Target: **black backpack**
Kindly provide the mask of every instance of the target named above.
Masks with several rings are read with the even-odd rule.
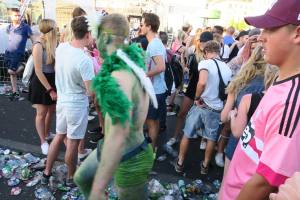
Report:
[[[219,66],[216,60],[212,59],[215,63],[217,67],[218,71],[219,79],[219,99],[220,97],[221,101],[225,101],[227,98],[227,94],[225,92],[227,86],[224,82],[220,71]]]
[[[180,62],[175,54],[174,56],[173,54],[170,64],[173,74],[175,84],[175,88],[177,88],[181,86],[182,85],[183,77],[183,69]]]
[[[172,68],[169,62],[165,62],[165,81],[167,88],[167,92],[166,92],[168,96],[171,94],[172,87],[174,79],[174,77],[173,73]]]

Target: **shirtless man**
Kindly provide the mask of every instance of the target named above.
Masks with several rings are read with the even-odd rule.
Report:
[[[149,101],[149,93],[154,105],[156,100],[154,91],[150,79],[146,78],[144,59],[142,55],[142,50],[134,44],[129,46],[124,41],[128,36],[128,22],[122,15],[116,14],[112,14],[102,18],[99,29],[97,46],[103,56],[104,60],[101,71],[94,81],[93,88],[95,92],[104,118],[105,126],[105,135],[104,142],[98,144],[98,148],[92,152],[89,156],[82,164],[75,174],[75,183],[79,186],[85,197],[92,200],[97,199],[106,199],[105,194],[105,189],[114,175],[114,180],[118,190],[118,195],[121,200],[136,199],[138,200],[147,199],[147,183],[148,175],[153,165],[153,152],[152,148],[143,135],[143,125],[147,116]],[[140,77],[135,69],[131,69],[133,64],[142,75]],[[144,82],[149,83],[149,87],[145,86]],[[128,59],[125,61],[124,56]],[[146,92],[150,90],[153,92]]]

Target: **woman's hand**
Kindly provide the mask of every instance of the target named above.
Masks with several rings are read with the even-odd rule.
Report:
[[[57,100],[57,93],[53,90],[51,90],[49,94],[52,100],[55,101]]]

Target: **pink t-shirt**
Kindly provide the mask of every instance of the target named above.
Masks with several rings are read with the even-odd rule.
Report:
[[[296,171],[300,171],[300,125],[299,121],[300,117],[300,74],[281,81],[276,82],[267,91],[244,131],[237,146],[227,174],[224,180],[223,186],[220,192],[220,200],[232,200],[236,199],[242,188],[249,179],[256,173],[264,177],[271,186],[277,187],[281,184]]]

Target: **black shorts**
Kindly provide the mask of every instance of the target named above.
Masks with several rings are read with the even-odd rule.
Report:
[[[33,104],[50,105],[55,104],[56,102],[52,100],[49,94],[46,94],[46,89],[42,84],[36,75],[34,74],[30,83],[29,88],[28,100]],[[44,74],[47,79],[47,80],[51,86],[51,87],[55,89],[55,73],[44,73]]]
[[[147,115],[147,119],[157,120],[162,119],[163,116],[161,116],[166,114],[166,93],[162,93],[164,94],[156,94],[156,96],[158,104],[158,109],[154,108],[152,103],[150,101],[148,113]]]

